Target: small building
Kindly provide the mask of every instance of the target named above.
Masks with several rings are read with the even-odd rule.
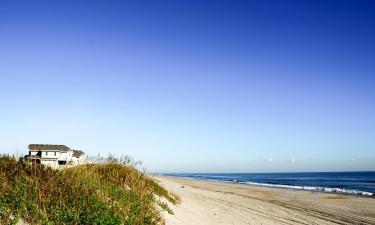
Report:
[[[71,150],[73,151],[72,155],[72,159],[73,165],[77,165],[84,164],[86,162],[87,158],[86,154],[83,151],[79,150]]]
[[[26,157],[30,160],[35,162],[39,164],[43,164],[54,168],[67,165],[77,165],[82,164],[86,161],[86,156],[84,152],[79,150],[74,150],[64,145],[39,144],[31,144],[28,146],[29,150],[29,155]]]

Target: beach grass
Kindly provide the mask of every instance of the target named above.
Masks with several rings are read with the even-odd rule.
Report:
[[[161,214],[162,210],[173,213],[165,202],[178,203],[178,197],[170,193],[145,174],[138,171],[132,166],[126,166],[115,163],[97,164],[87,164],[60,170],[55,170],[48,167],[5,156],[0,156],[0,224],[16,224],[19,219],[31,224],[125,224],[129,225],[134,224],[138,225],[145,224],[164,224]]]

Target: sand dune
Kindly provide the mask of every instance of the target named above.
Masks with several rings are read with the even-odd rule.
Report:
[[[171,206],[175,215],[165,215],[167,225],[202,225],[233,224],[237,225],[248,224],[349,224],[375,224],[375,199],[362,197],[311,192],[259,187],[245,185],[211,182],[161,176],[157,176],[157,180],[169,190],[176,193],[181,197],[182,203],[177,206]]]

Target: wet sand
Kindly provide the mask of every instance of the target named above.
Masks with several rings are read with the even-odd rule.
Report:
[[[176,206],[171,206],[175,215],[164,214],[167,225],[200,225],[233,224],[237,225],[248,224],[357,224],[375,224],[375,198],[362,197],[354,196],[282,189],[252,186],[246,185],[203,181],[163,176],[155,176],[159,183],[170,191],[175,193],[181,197],[181,204]]]

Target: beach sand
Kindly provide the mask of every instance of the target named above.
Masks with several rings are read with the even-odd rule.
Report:
[[[176,206],[171,206],[174,215],[164,213],[167,225],[204,225],[233,224],[237,225],[248,224],[315,224],[319,225],[324,224],[375,224],[375,199],[363,197],[312,192],[291,190],[236,184],[213,182],[187,179],[163,176],[155,176],[159,183],[170,191],[175,193],[181,197],[181,204]]]

